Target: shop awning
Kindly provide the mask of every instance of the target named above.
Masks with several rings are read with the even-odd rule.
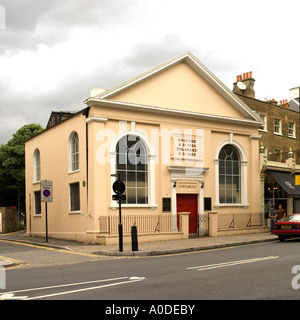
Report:
[[[289,196],[300,196],[300,185],[295,185],[295,177],[289,173],[283,172],[272,171],[268,171],[268,172],[270,175],[280,186]]]

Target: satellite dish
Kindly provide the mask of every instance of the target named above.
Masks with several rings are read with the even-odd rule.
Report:
[[[238,88],[242,90],[246,90],[246,84],[242,82],[238,82],[237,84]]]

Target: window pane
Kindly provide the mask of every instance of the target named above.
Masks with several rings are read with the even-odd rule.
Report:
[[[116,158],[117,164],[117,169],[126,170],[127,156],[127,154],[119,153],[117,153],[117,160]]]
[[[235,175],[239,175],[240,173],[240,163],[238,161],[234,161],[233,164],[233,174]]]
[[[134,171],[127,171],[127,180],[128,184],[130,182],[134,182],[135,185],[136,179],[136,172]]]
[[[40,151],[38,150],[36,150],[35,155],[35,181],[40,181]]]
[[[240,166],[241,166],[239,154],[235,148],[230,145],[225,145],[221,150],[219,155],[219,203],[240,203]],[[222,158],[225,160],[220,160]]]
[[[34,192],[35,208],[35,214],[41,214],[41,191],[38,191]]]
[[[220,174],[224,174],[225,172],[225,161],[224,160],[220,160],[219,163],[219,172]]]
[[[220,188],[224,189],[225,187],[225,175],[220,175],[219,178],[219,184]]]
[[[226,195],[225,202],[227,203],[236,203],[234,202],[233,202],[232,193],[232,191],[230,190],[226,190]]]
[[[126,171],[122,171],[118,170],[117,173],[118,174],[120,174],[120,180],[124,182],[125,183],[127,179],[126,178]]]
[[[121,174],[120,178],[125,184],[126,203],[138,204],[139,203],[148,203],[148,158],[147,151],[146,147],[140,139],[140,138],[134,135],[128,135],[119,140],[116,149],[116,165],[117,173]]]
[[[232,185],[233,183],[232,187],[235,189],[239,189],[240,185],[240,177],[238,176],[236,176],[232,178]]]
[[[72,171],[78,170],[79,168],[79,140],[77,132],[76,134],[75,132],[72,138]]]
[[[221,203],[225,203],[225,190],[220,189],[219,194],[219,199],[220,197],[219,202]]]
[[[232,165],[232,161],[228,160],[226,160],[225,166],[225,170],[226,174],[232,174],[233,170]]]
[[[70,184],[70,203],[71,211],[76,211],[80,210],[80,200],[79,187],[79,183],[72,183],[74,184]]]
[[[137,203],[142,204],[148,203],[146,202],[147,200],[146,195],[148,190],[145,188],[138,188],[137,191]]]
[[[132,203],[130,204],[137,203],[136,200],[136,188],[128,188],[127,186],[126,193],[126,197],[127,203]]]

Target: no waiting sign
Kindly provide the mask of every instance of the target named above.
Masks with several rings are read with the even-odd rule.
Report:
[[[52,181],[44,180],[42,181],[41,182],[41,202],[52,202],[53,200],[53,185]]]

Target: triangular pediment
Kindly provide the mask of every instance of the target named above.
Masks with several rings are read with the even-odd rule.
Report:
[[[95,97],[95,99],[135,105],[148,106],[170,110],[187,112],[211,115],[215,117],[241,119],[256,121],[260,120],[256,114],[233,93],[218,79],[196,58],[189,51],[168,61],[138,76]]]

